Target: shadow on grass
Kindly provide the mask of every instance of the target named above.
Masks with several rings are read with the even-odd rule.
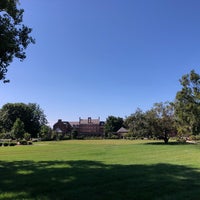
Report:
[[[148,142],[143,144],[147,145],[196,145],[193,143],[187,143],[185,142],[183,143],[175,141],[170,141],[166,144],[162,141],[157,141],[159,142]]]
[[[189,199],[198,199],[200,194],[200,174],[197,170],[183,166],[166,164],[146,165],[108,165],[98,162],[81,160],[77,161],[50,161],[38,162],[24,161],[8,162],[0,161],[0,199],[51,199],[53,200],[57,199],[80,200],[84,199],[99,200],[108,200],[113,199],[117,200],[128,199],[132,200],[137,199]]]

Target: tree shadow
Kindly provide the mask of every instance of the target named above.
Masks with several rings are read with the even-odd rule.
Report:
[[[78,200],[86,199],[99,200],[108,200],[113,199],[117,200],[128,199],[132,200],[135,199],[182,199],[198,199],[200,192],[200,172],[196,169],[183,166],[167,164],[143,165],[114,165],[104,164],[100,162],[81,160],[76,161],[50,161],[36,162],[30,161],[0,162],[0,199],[10,200],[13,199],[40,199],[53,200],[57,199]]]
[[[162,142],[164,141],[160,141],[158,142],[148,142],[143,144],[148,145],[171,145],[169,146],[174,145],[196,145],[193,143],[189,143],[183,142],[185,143],[174,141],[170,141],[167,143]]]

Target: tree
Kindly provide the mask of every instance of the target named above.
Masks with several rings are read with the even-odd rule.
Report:
[[[195,135],[200,134],[200,75],[198,74],[193,70],[188,74],[185,75],[184,74],[180,80],[180,84],[182,85],[182,89],[181,90],[177,92],[176,96],[175,107],[175,114],[177,119],[178,129],[179,134]]]
[[[25,132],[30,133],[31,135],[31,137],[37,137],[37,135],[40,131],[41,126],[47,124],[46,116],[45,115],[43,111],[39,106],[39,105],[32,103],[27,104],[21,103],[6,103],[0,110],[0,126],[2,129],[1,131],[9,132],[12,128],[17,118],[19,118],[22,122],[23,120]]]
[[[168,102],[162,103],[163,102],[159,103],[155,103],[152,109],[149,110],[145,112],[138,108],[133,114],[126,118],[125,123],[134,137],[147,137],[149,138],[155,136],[153,137],[162,138],[166,144],[167,143],[168,143],[169,138],[172,134],[176,133],[176,130],[174,124],[174,108],[172,103]]]
[[[106,118],[105,128],[104,126],[106,135],[109,133],[112,133],[117,131],[122,127],[124,122],[123,119],[123,118],[112,116],[108,116],[107,120]]]
[[[17,118],[13,125],[11,132],[14,137],[14,138],[18,139],[22,139],[24,135],[25,132],[24,127],[24,123],[18,118]]]
[[[155,103],[153,108],[152,109],[153,112],[155,112],[156,116],[154,124],[154,135],[158,137],[163,138],[164,142],[167,143],[171,135],[174,135],[176,132],[174,114],[174,107],[173,103],[167,102],[163,102],[159,103]]]
[[[148,134],[148,129],[147,122],[145,114],[141,109],[137,108],[137,110],[135,112],[125,119],[125,124],[129,129],[130,133],[132,133],[132,136],[137,137],[146,137]]]
[[[51,127],[50,127],[46,125],[42,125],[40,129],[39,136],[41,138],[43,139],[41,140],[47,140],[51,139],[52,130]]]
[[[27,27],[22,23],[23,21],[23,16],[24,10],[22,9],[18,9],[17,4],[19,4],[19,0],[1,0],[0,3],[0,80],[2,80],[5,82],[9,82],[6,79],[7,68],[13,60],[15,58],[19,58],[22,62],[26,57],[26,55],[25,50],[30,43],[35,43],[34,39],[30,36],[32,29]]]

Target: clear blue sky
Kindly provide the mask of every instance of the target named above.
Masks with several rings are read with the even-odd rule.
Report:
[[[194,0],[69,0],[59,0],[55,1],[43,0],[21,0],[21,7],[25,9],[24,23],[33,28],[32,36],[36,39],[36,44],[28,47],[27,52],[27,59],[23,62],[16,60],[9,66],[8,78],[12,81],[7,84],[0,83],[0,107],[8,102],[38,103],[44,111],[51,125],[56,122],[59,118],[70,121],[88,117],[105,119],[110,115],[125,117],[132,113],[139,107],[144,110],[150,109],[155,102],[168,101],[173,101],[177,92],[180,88],[179,80],[183,74],[189,73],[193,69],[200,74],[200,0]]]

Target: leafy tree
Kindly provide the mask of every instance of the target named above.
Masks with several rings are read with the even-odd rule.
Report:
[[[168,141],[171,135],[176,133],[175,123],[174,114],[174,107],[173,103],[167,102],[162,102],[160,103],[155,103],[153,108],[152,109],[153,112],[155,112],[156,116],[154,124],[154,135],[158,137],[163,138],[165,143],[168,143]]]
[[[23,21],[23,16],[24,10],[17,7],[17,4],[19,4],[19,0],[1,0],[0,3],[0,79],[7,83],[6,77],[7,69],[10,64],[13,60],[15,58],[19,58],[22,62],[26,57],[25,50],[30,43],[35,43],[34,39],[30,36],[32,29],[27,27],[22,23]]]
[[[12,128],[17,118],[20,118],[21,121],[23,121],[24,125],[25,132],[27,132],[31,134],[31,137],[37,137],[37,135],[40,131],[41,126],[47,124],[46,116],[45,116],[43,111],[39,106],[39,105],[32,103],[27,104],[21,103],[7,103],[9,104],[5,104],[0,111],[0,127],[2,127],[2,131],[9,132]]]
[[[124,122],[123,119],[123,118],[112,116],[108,116],[108,118],[106,120],[105,127],[104,127],[106,135],[109,133],[112,133],[117,131],[122,127]]]
[[[180,81],[182,88],[181,90],[177,92],[176,96],[175,107],[175,113],[177,120],[178,130],[179,134],[183,134],[194,135],[200,134],[200,75],[198,74],[193,70],[188,74],[184,75],[183,75]]]
[[[14,138],[18,139],[22,139],[24,135],[25,131],[24,129],[24,125],[23,121],[22,121],[18,118],[17,118],[13,125],[11,132],[14,137]]]
[[[39,137],[43,139],[44,140],[52,139],[51,138],[52,131],[51,127],[50,127],[46,125],[42,125],[40,130]]]
[[[24,133],[23,138],[27,141],[31,139],[31,134],[27,133]]]
[[[172,103],[167,102],[163,103],[162,102],[160,103],[155,103],[153,108],[152,109],[145,112],[144,113],[141,109],[137,109],[133,114],[126,118],[125,123],[134,137],[147,137],[149,138],[154,136],[163,139],[165,143],[169,143],[168,142],[170,135],[176,133],[176,130],[174,124],[174,108]]]
[[[132,136],[137,137],[146,137],[148,134],[148,129],[147,122],[145,114],[142,110],[138,108],[135,112],[125,119],[125,124],[129,129],[129,130],[132,134]]]

